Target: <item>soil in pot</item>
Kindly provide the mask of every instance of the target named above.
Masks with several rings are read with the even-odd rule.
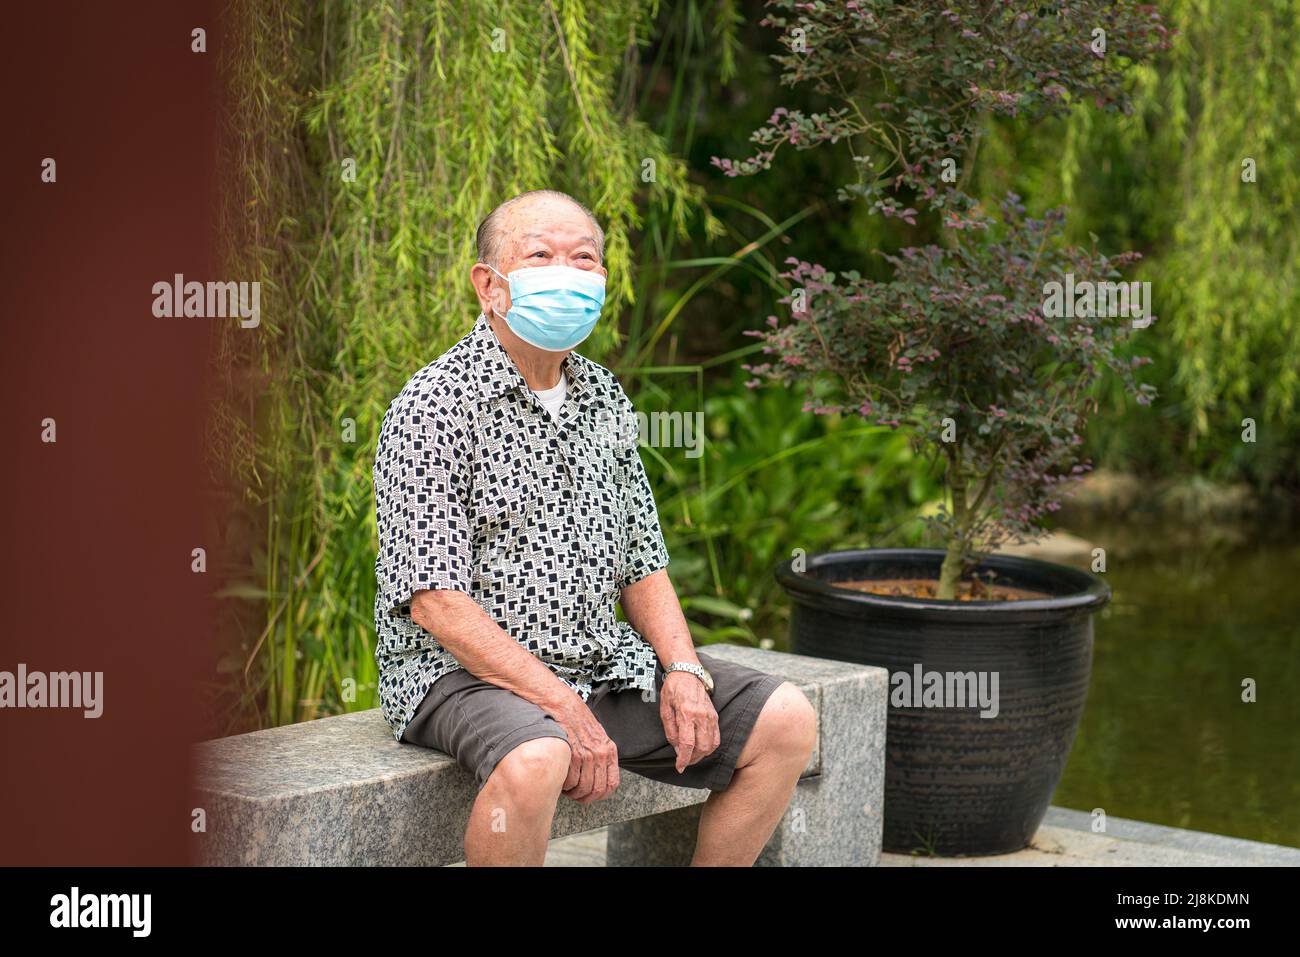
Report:
[[[902,578],[840,581],[834,583],[834,587],[850,589],[881,595],[927,599],[936,600],[938,583],[937,579]],[[1048,593],[976,579],[972,581],[963,581],[958,584],[956,601],[1016,601],[1045,599],[1053,597]]]

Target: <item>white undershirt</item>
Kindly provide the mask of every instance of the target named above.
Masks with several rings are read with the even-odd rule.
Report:
[[[567,389],[567,381],[562,370],[559,381],[555,387],[545,390],[534,390],[537,396],[553,418],[558,418],[560,410],[565,400]]]

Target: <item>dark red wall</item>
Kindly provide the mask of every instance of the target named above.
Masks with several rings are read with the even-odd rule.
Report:
[[[0,864],[185,864],[189,817],[187,747],[201,736],[195,690],[214,641],[209,577],[190,572],[191,549],[205,545],[205,366],[215,319],[154,319],[151,286],[178,273],[202,281],[226,278],[217,274],[215,223],[220,34],[217,3],[142,2],[8,4],[0,66],[6,107],[0,151],[0,515],[0,670],[104,671],[104,715],[95,721],[73,712],[0,709],[4,785],[0,790]],[[200,25],[208,30],[208,53],[191,53],[190,31]],[[42,184],[39,164],[47,156],[57,160],[58,184]],[[57,420],[57,444],[41,444],[41,420]]]

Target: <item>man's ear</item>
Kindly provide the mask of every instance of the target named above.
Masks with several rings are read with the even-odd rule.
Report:
[[[471,269],[471,282],[479,299],[481,305],[486,312],[492,301],[492,281],[495,275],[487,265],[481,262],[475,264]]]

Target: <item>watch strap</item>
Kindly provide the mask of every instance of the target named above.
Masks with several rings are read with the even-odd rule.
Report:
[[[677,671],[681,671],[690,673],[696,676],[705,686],[707,691],[712,694],[713,690],[711,683],[706,677],[705,671],[703,667],[694,663],[688,662],[673,662],[664,668],[665,676],[670,673]]]

